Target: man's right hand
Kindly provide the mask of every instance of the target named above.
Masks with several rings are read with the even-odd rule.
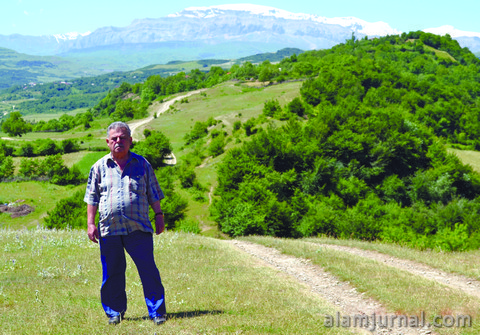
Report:
[[[90,240],[95,243],[98,243],[99,235],[98,229],[97,228],[95,224],[88,224],[88,226],[87,233]]]

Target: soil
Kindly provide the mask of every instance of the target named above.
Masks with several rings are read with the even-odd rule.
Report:
[[[391,317],[395,314],[389,313],[381,303],[359,292],[347,282],[343,282],[324,270],[321,266],[314,265],[308,260],[282,254],[276,249],[244,241],[230,240],[229,243],[259,259],[263,264],[274,268],[293,277],[310,288],[311,292],[330,302],[339,312],[343,316],[365,315],[371,317],[375,312],[375,316]],[[480,282],[475,280],[458,275],[449,273],[409,260],[400,259],[373,251],[368,251],[350,247],[332,245],[314,244],[319,247],[330,248],[347,252],[353,255],[363,257],[381,262],[385,265],[395,267],[454,288],[474,297],[480,297]],[[383,327],[377,326],[375,330],[366,330],[371,327],[353,327],[350,329],[357,333],[374,334],[387,334],[406,335],[415,334],[420,335],[435,334],[434,328],[426,326],[422,327],[398,327],[398,322],[392,327]]]
[[[10,213],[12,218],[20,217],[25,216],[29,214],[34,211],[34,208],[30,206],[25,204],[17,206],[18,205],[9,205],[1,204],[0,207],[0,213]]]

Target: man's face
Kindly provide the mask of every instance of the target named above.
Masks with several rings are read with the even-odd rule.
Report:
[[[113,129],[109,131],[109,136],[106,140],[108,146],[112,154],[116,157],[122,158],[124,156],[128,154],[130,147],[132,143],[132,138],[128,135],[128,131],[123,128],[116,128],[118,129]]]

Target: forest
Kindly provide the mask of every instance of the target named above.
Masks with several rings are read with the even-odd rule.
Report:
[[[309,51],[287,57],[275,64],[267,60],[259,64],[246,63],[236,64],[227,70],[214,66],[207,72],[196,70],[167,77],[151,76],[143,83],[124,83],[112,90],[87,112],[93,117],[110,116],[112,120],[128,120],[145,117],[148,106],[154,101],[161,101],[171,94],[209,87],[228,80],[243,82],[258,80],[268,85],[291,80],[303,80],[300,95],[283,107],[275,99],[266,101],[263,114],[244,123],[233,125],[236,131],[244,130],[248,140],[223,153],[227,134],[215,134],[216,143],[210,154],[224,156],[218,167],[218,185],[211,213],[222,232],[232,236],[256,234],[284,237],[327,236],[396,242],[423,249],[463,250],[479,248],[480,176],[446,151],[446,145],[461,149],[480,150],[480,60],[448,35],[443,37],[423,32],[411,32],[397,36],[369,39],[351,39],[330,49]],[[199,123],[185,138],[187,146],[194,146],[199,139],[208,134],[208,127]],[[179,178],[184,181],[192,169],[176,169]],[[165,179],[172,178],[163,173]]]

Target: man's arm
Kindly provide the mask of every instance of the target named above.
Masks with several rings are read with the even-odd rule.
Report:
[[[87,227],[88,225],[87,231],[89,239],[93,242],[98,243],[99,235],[99,233],[95,223],[95,218],[97,211],[98,206],[94,206],[90,205],[87,204]]]
[[[162,233],[165,229],[165,226],[163,212],[161,210],[160,201],[157,201],[153,203],[152,202],[151,206],[154,212],[155,214],[156,212],[155,219],[155,224],[156,234],[158,235]],[[160,214],[158,213],[162,213],[163,214]]]

